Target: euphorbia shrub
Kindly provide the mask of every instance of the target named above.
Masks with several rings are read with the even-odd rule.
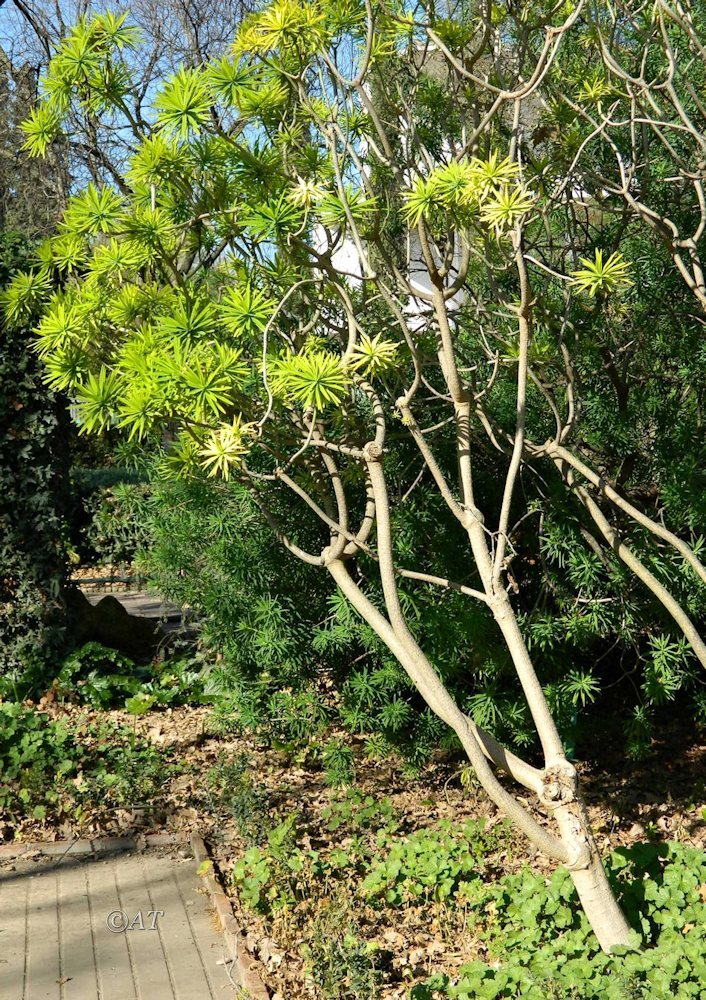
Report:
[[[125,54],[137,41],[124,19],[107,14],[79,25],[56,53],[44,86],[46,96],[25,126],[28,149],[42,154],[72,116],[112,115],[126,145],[127,167],[115,187],[89,185],[72,199],[57,236],[44,247],[42,266],[13,280],[5,297],[8,320],[19,324],[38,311],[37,342],[50,385],[72,392],[84,432],[118,427],[160,451],[163,476],[238,479],[279,542],[300,561],[330,576],[341,594],[401,666],[432,712],[456,734],[489,797],[543,852],[569,868],[589,920],[605,950],[633,940],[607,882],[542,679],[542,657],[531,653],[518,619],[512,568],[520,526],[538,513],[520,489],[525,476],[549,477],[560,494],[544,493],[550,513],[567,497],[581,505],[600,572],[629,573],[704,667],[706,652],[691,609],[657,567],[666,559],[706,581],[697,548],[605,481],[591,449],[590,420],[584,420],[582,316],[597,309],[604,324],[628,310],[634,279],[619,237],[596,208],[604,194],[590,143],[613,122],[583,118],[570,158],[530,156],[526,131],[570,96],[565,75],[589,69],[609,8],[586,26],[581,4],[502,9],[485,5],[441,18],[434,4],[410,10],[382,2],[279,0],[243,23],[229,58],[181,71],[166,82],[144,115]],[[540,767],[505,750],[454,698],[414,618],[414,593],[420,587],[458,594],[475,604],[511,661],[543,754]],[[400,547],[397,514],[417,488],[434,493],[445,514],[429,523],[427,548]],[[623,215],[639,226],[656,222],[627,184],[610,188]],[[436,567],[433,539],[450,530],[461,575]],[[534,793],[552,828],[501,783],[492,764]],[[596,345],[608,368],[630,357],[626,326],[616,325],[617,344]],[[395,489],[394,440],[404,440],[414,456],[404,490]],[[490,448],[499,454],[496,489],[484,491],[477,475],[479,456]],[[614,90],[591,79],[583,99],[599,107]],[[577,696],[591,696],[592,671],[573,669]],[[615,109],[631,113],[629,77],[624,78]],[[689,289],[698,284],[676,249],[672,258]],[[661,120],[646,139],[661,149]],[[587,601],[579,585],[574,603]]]

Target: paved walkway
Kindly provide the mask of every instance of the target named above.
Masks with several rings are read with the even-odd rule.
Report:
[[[211,1000],[216,997],[234,1000],[238,995],[226,971],[223,939],[210,913],[194,861],[163,850],[85,858],[68,855],[61,859],[17,860],[0,868],[0,999],[5,1000]]]

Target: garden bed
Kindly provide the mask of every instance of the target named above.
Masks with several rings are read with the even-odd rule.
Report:
[[[355,766],[355,784],[331,788],[331,770],[324,767],[320,749],[273,750],[217,727],[210,707],[176,707],[136,717],[127,713],[49,704],[38,720],[68,731],[66,778],[51,786],[55,801],[44,801],[40,773],[24,816],[0,820],[4,841],[148,834],[163,830],[183,835],[198,829],[203,833],[234,906],[239,924],[247,929],[246,944],[274,998],[406,997],[415,986],[419,997],[438,995],[428,983],[452,981],[466,968],[492,968],[500,953],[493,913],[504,905],[496,889],[515,878],[515,893],[524,886],[530,900],[557,891],[559,912],[577,919],[567,880],[556,882],[543,858],[529,859],[526,844],[514,836],[456,758],[440,756],[414,779],[404,775],[398,761],[367,761],[358,742],[348,740]],[[581,766],[591,819],[604,853],[646,841],[676,840],[702,849],[706,841],[704,790],[697,778],[706,748],[698,741],[686,746],[676,725],[666,736],[658,758],[675,761],[673,767],[631,764],[630,773],[602,774],[586,763]],[[545,920],[548,937],[558,929]]]

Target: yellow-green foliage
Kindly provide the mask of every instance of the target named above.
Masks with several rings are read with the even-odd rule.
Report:
[[[196,469],[227,478],[263,435],[263,424],[275,409],[319,413],[339,407],[360,379],[375,380],[406,361],[406,344],[385,331],[352,330],[338,338],[310,323],[307,336],[290,340],[283,301],[298,281],[313,283],[296,250],[300,237],[310,242],[316,226],[339,241],[353,229],[375,231],[382,209],[365,173],[342,162],[330,145],[331,129],[342,129],[359,158],[365,155],[360,139],[370,133],[370,113],[355,87],[324,93],[295,86],[295,78],[315,80],[343,40],[351,53],[368,51],[366,7],[360,0],[326,0],[313,4],[279,0],[245,20],[229,54],[205,66],[179,69],[155,94],[152,123],[136,122],[130,113],[131,64],[125,53],[140,41],[125,17],[107,14],[79,21],[58,49],[42,84],[42,99],[24,126],[29,153],[41,156],[75,113],[119,117],[135,139],[122,190],[90,184],[71,199],[56,236],[45,243],[32,270],[16,277],[5,294],[6,317],[14,324],[36,317],[37,348],[44,360],[49,384],[73,395],[84,432],[118,426],[137,440],[169,429],[174,443],[163,468],[182,473]],[[412,178],[400,195],[408,225],[451,226],[467,241],[505,235],[533,209],[537,195],[520,176],[518,163],[494,152],[445,162]],[[393,5],[377,4],[375,36],[362,69],[395,59],[411,45],[415,23]],[[331,317],[347,282],[339,275],[332,283]],[[609,269],[602,286],[617,279]]]

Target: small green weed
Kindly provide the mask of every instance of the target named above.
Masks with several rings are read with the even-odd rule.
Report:
[[[297,818],[295,814],[291,814],[267,833],[266,844],[262,847],[255,846],[247,850],[242,858],[233,867],[232,878],[244,905],[265,916],[271,916],[278,910],[293,905],[302,898],[308,878],[302,877],[308,868],[310,877],[322,874],[318,864],[319,856],[316,851],[304,851],[295,846],[297,830]]]
[[[326,784],[335,787],[343,785],[349,785],[353,782],[355,777],[354,760],[351,748],[342,740],[332,738],[323,747],[322,757],[325,774]]]
[[[209,773],[206,785],[211,809],[228,812],[234,819],[240,835],[246,843],[257,845],[266,841],[271,824],[268,814],[269,802],[266,792],[257,786],[253,778],[250,756],[246,754],[236,754],[234,757],[220,757]]]
[[[334,800],[321,811],[321,818],[328,832],[338,832],[340,836],[359,832],[363,830],[369,830],[393,832],[399,825],[399,819],[390,799],[375,800],[371,795],[363,796],[355,789],[350,789],[341,798]]]
[[[317,989],[317,995],[324,1000],[376,1000],[381,994],[383,956],[374,944],[364,941],[361,930],[352,914],[347,898],[340,896],[313,918],[306,941],[300,949],[308,975]]]

